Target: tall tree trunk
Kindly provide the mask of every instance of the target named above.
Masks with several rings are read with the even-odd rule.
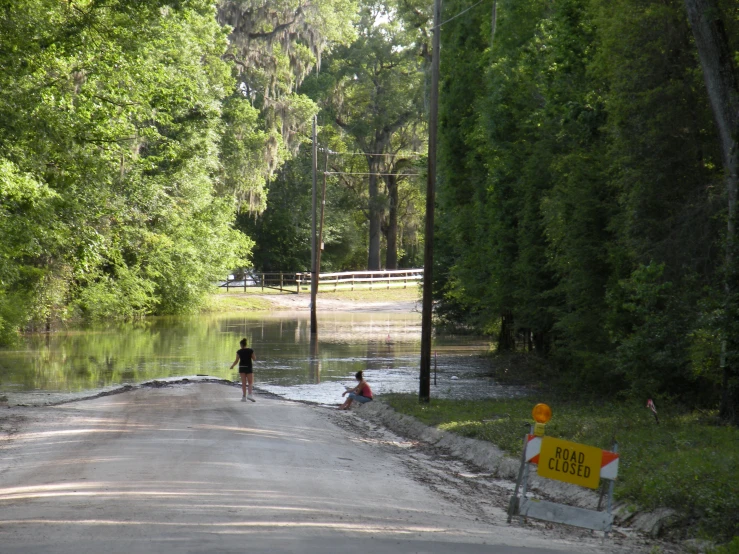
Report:
[[[721,417],[734,423],[739,423],[739,338],[737,334],[737,319],[739,304],[739,272],[737,268],[736,205],[739,182],[739,152],[736,144],[739,139],[739,79],[719,9],[714,0],[684,0],[694,37],[712,109],[716,122],[720,138],[728,204],[725,264],[725,322],[723,326],[723,336],[721,361],[723,374],[720,411]]]
[[[398,178],[395,174],[386,176],[385,182],[388,193],[389,206],[388,209],[388,219],[386,241],[387,239],[386,264],[386,269],[391,270],[397,269],[398,254],[397,247],[398,223]]]
[[[501,327],[498,339],[498,344],[497,346],[499,351],[515,351],[515,330],[513,314],[509,311],[505,311],[501,317]]]
[[[378,157],[374,156],[367,156],[370,175],[369,176],[369,197],[368,201],[369,221],[369,240],[368,263],[368,270],[373,271],[380,270],[381,223],[382,223],[383,208],[378,185],[380,181],[379,173],[380,163]]]

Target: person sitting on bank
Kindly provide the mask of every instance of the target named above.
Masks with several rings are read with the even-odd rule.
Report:
[[[347,390],[341,396],[349,395],[345,402],[338,408],[342,410],[348,410],[354,400],[361,403],[366,403],[373,400],[373,395],[369,385],[363,378],[363,371],[358,371],[355,375],[356,380],[360,382],[355,388]]]

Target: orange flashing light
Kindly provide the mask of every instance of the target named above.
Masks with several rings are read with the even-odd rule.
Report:
[[[540,403],[535,405],[532,411],[532,417],[537,423],[544,424],[551,420],[552,416],[552,412],[551,408],[547,404]]]

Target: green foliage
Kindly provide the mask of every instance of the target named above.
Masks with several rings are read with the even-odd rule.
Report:
[[[727,541],[739,532],[739,486],[735,477],[739,469],[739,429],[716,425],[716,415],[697,412],[687,412],[667,404],[658,404],[660,421],[657,425],[650,411],[642,404],[615,402],[594,402],[574,401],[557,394],[549,393],[527,398],[496,400],[462,401],[437,399],[428,404],[419,403],[416,397],[408,395],[391,395],[382,399],[399,412],[414,416],[423,423],[464,436],[492,442],[512,456],[520,456],[526,423],[533,423],[530,413],[534,404],[544,402],[553,407],[554,416],[546,428],[547,435],[607,449],[611,449],[613,440],[617,441],[621,457],[615,491],[616,497],[646,509],[669,507],[677,510],[685,537],[707,535]]]
[[[311,258],[312,155],[310,148],[303,148],[296,157],[286,163],[270,184],[266,210],[258,216],[245,212],[240,213],[237,219],[237,227],[255,240],[253,255],[254,267],[260,271],[309,271]],[[360,208],[352,192],[337,184],[335,177],[327,178],[327,188],[323,234],[324,250],[321,257],[321,272],[338,271],[364,268],[366,261],[363,221],[356,218],[356,213]],[[359,266],[355,265],[355,257],[359,257]],[[317,185],[322,188],[322,176]]]
[[[306,148],[304,153],[287,163],[272,182],[267,197],[266,210],[258,216],[243,211],[237,218],[237,227],[256,241],[253,256],[254,267],[259,271],[277,271],[292,272],[309,271],[311,256],[311,188],[312,184],[311,169],[311,150]]]
[[[709,549],[708,552],[710,554],[739,554],[739,536],[732,539],[728,544],[714,548]]]
[[[623,466],[624,479],[618,496],[636,500],[640,506],[651,509],[665,506],[675,508],[687,522],[695,522],[699,532],[727,539],[739,533],[739,490],[732,476],[738,471],[736,429],[706,425],[698,414],[677,415],[659,427],[634,429],[628,433],[629,446],[624,441]]]
[[[128,1],[69,3],[34,0],[6,5],[0,15],[0,163],[0,233],[0,287],[4,336],[28,323],[48,326],[52,319],[70,317],[72,308],[92,318],[186,311],[196,306],[212,282],[236,265],[242,265],[251,243],[231,228],[234,209],[233,194],[260,184],[243,183],[243,165],[249,165],[260,136],[248,114],[226,109],[226,123],[232,136],[224,139],[221,102],[235,91],[230,66],[222,60],[228,40],[216,20],[214,3],[203,0],[140,3]],[[244,137],[245,146],[239,150],[232,135],[245,129],[254,136]],[[253,154],[240,164],[235,157]],[[225,164],[218,162],[223,148]]]
[[[13,345],[17,340],[18,336],[18,328],[26,322],[28,316],[26,305],[28,300],[21,295],[16,293],[11,295],[4,291],[0,291],[0,345]]]
[[[136,269],[132,270],[124,265],[116,266],[114,275],[102,275],[80,290],[75,304],[89,320],[104,320],[109,318],[120,317],[128,319],[150,313],[154,304],[154,284],[138,276]]]
[[[330,149],[323,234],[322,271],[367,269],[369,248],[378,266],[381,252],[385,254],[387,268],[421,265],[423,204],[422,179],[417,174],[425,169],[416,152],[424,149],[426,128],[423,119],[423,52],[427,38],[419,22],[428,23],[423,11],[393,2],[363,2],[358,11],[350,1],[326,0],[305,7],[289,1],[270,4],[270,10],[250,2],[224,2],[220,9],[221,19],[234,25],[230,55],[237,57],[241,95],[234,99],[235,111],[227,104],[225,113],[230,122],[235,115],[243,119],[242,130],[226,131],[222,163],[238,181],[227,183],[226,189],[236,188],[242,210],[236,226],[255,239],[254,266],[260,270],[306,271],[310,263],[311,154],[307,138],[310,120],[319,107],[319,187],[322,186],[325,148]],[[243,140],[264,144],[268,163],[259,174],[259,156],[245,157],[248,147]]]
[[[347,188],[355,190],[364,203],[364,212],[368,226],[368,269],[379,270],[383,233],[387,247],[385,264],[389,270],[397,268],[398,250],[393,246],[405,230],[414,236],[418,221],[419,201],[418,180],[413,178],[415,155],[425,142],[426,131],[423,122],[423,60],[417,49],[421,32],[398,15],[398,3],[393,1],[367,1],[360,4],[359,18],[355,25],[357,37],[352,43],[335,49],[324,65],[323,74],[307,81],[305,88],[323,107],[328,119],[338,128],[345,149],[365,156],[353,156],[348,160],[334,157],[331,161],[342,174],[339,181]]]
[[[14,162],[0,158],[0,236],[4,237],[0,243],[0,344],[7,344],[13,341],[19,327],[25,324],[32,313],[33,297],[30,293],[44,277],[44,272],[33,265],[32,260],[41,255],[50,244],[55,226],[54,220],[50,215],[54,200],[59,197],[47,186],[34,179],[31,174],[21,172]]]
[[[322,56],[338,44],[346,44],[355,37],[353,26],[357,6],[355,0],[321,0],[309,3],[293,0],[276,0],[268,2],[248,0],[225,0],[218,3],[218,19],[230,29],[230,43],[225,57],[235,62],[240,101],[248,100],[252,109],[230,103],[225,113],[229,124],[237,127],[227,133],[223,160],[234,175],[226,185],[235,190],[242,208],[259,215],[266,207],[265,180],[270,180],[281,165],[294,156],[310,131],[311,120],[318,110],[312,99],[295,91],[313,69],[320,69]],[[256,127],[254,118],[257,113],[260,119]]]
[[[333,46],[350,42],[356,35],[352,24],[356,18],[357,4],[351,0],[321,0],[307,4],[298,0],[273,0],[268,3],[260,0],[225,0],[219,3],[219,20],[232,28],[229,55],[234,58],[240,69],[240,78],[249,92],[260,93],[265,102],[265,108],[269,108],[271,99],[279,101],[283,96],[292,94],[314,67],[320,68],[322,55]]]
[[[650,264],[636,269],[629,278],[622,280],[609,291],[607,299],[609,306],[609,319],[607,324],[612,340],[617,346],[613,354],[614,371],[620,374],[631,390],[631,394],[638,398],[653,397],[660,394],[679,395],[691,403],[706,404],[711,396],[705,392],[715,393],[711,370],[697,368],[707,363],[708,350],[715,346],[715,341],[708,338],[704,330],[695,330],[695,324],[692,320],[695,296],[697,292],[686,279],[686,290],[676,291],[674,283],[664,280],[665,265]],[[691,365],[692,360],[700,364],[694,369]]]
[[[488,20],[472,10],[444,25],[443,44],[435,294],[440,322],[499,334],[499,347],[532,350],[556,363],[566,385],[582,391],[625,392],[640,398],[665,394],[707,406],[715,406],[721,308],[714,302],[720,286],[724,220],[720,150],[683,2],[574,0],[513,2],[498,1],[495,35]],[[446,13],[459,13],[472,4],[465,0],[445,4]],[[739,30],[732,19],[726,28],[734,45],[739,42]]]
[[[266,186],[270,173],[270,167],[264,163],[264,155],[270,141],[270,135],[263,129],[259,111],[241,95],[236,95],[223,102],[223,121],[225,128],[220,145],[223,174],[221,181],[224,190],[233,194],[251,210],[261,212],[266,208]]]

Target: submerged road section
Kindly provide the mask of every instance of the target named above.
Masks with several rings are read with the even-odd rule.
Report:
[[[11,435],[0,435],[0,552],[106,553],[245,552],[294,553],[493,553],[612,552],[607,543],[592,541],[584,543],[547,538],[535,529],[506,525],[504,521],[483,521],[412,475],[402,457],[361,438],[326,417],[326,409],[257,395],[257,403],[240,402],[240,389],[215,384],[196,384],[158,388],[144,388],[121,394],[45,408],[14,408]]]

